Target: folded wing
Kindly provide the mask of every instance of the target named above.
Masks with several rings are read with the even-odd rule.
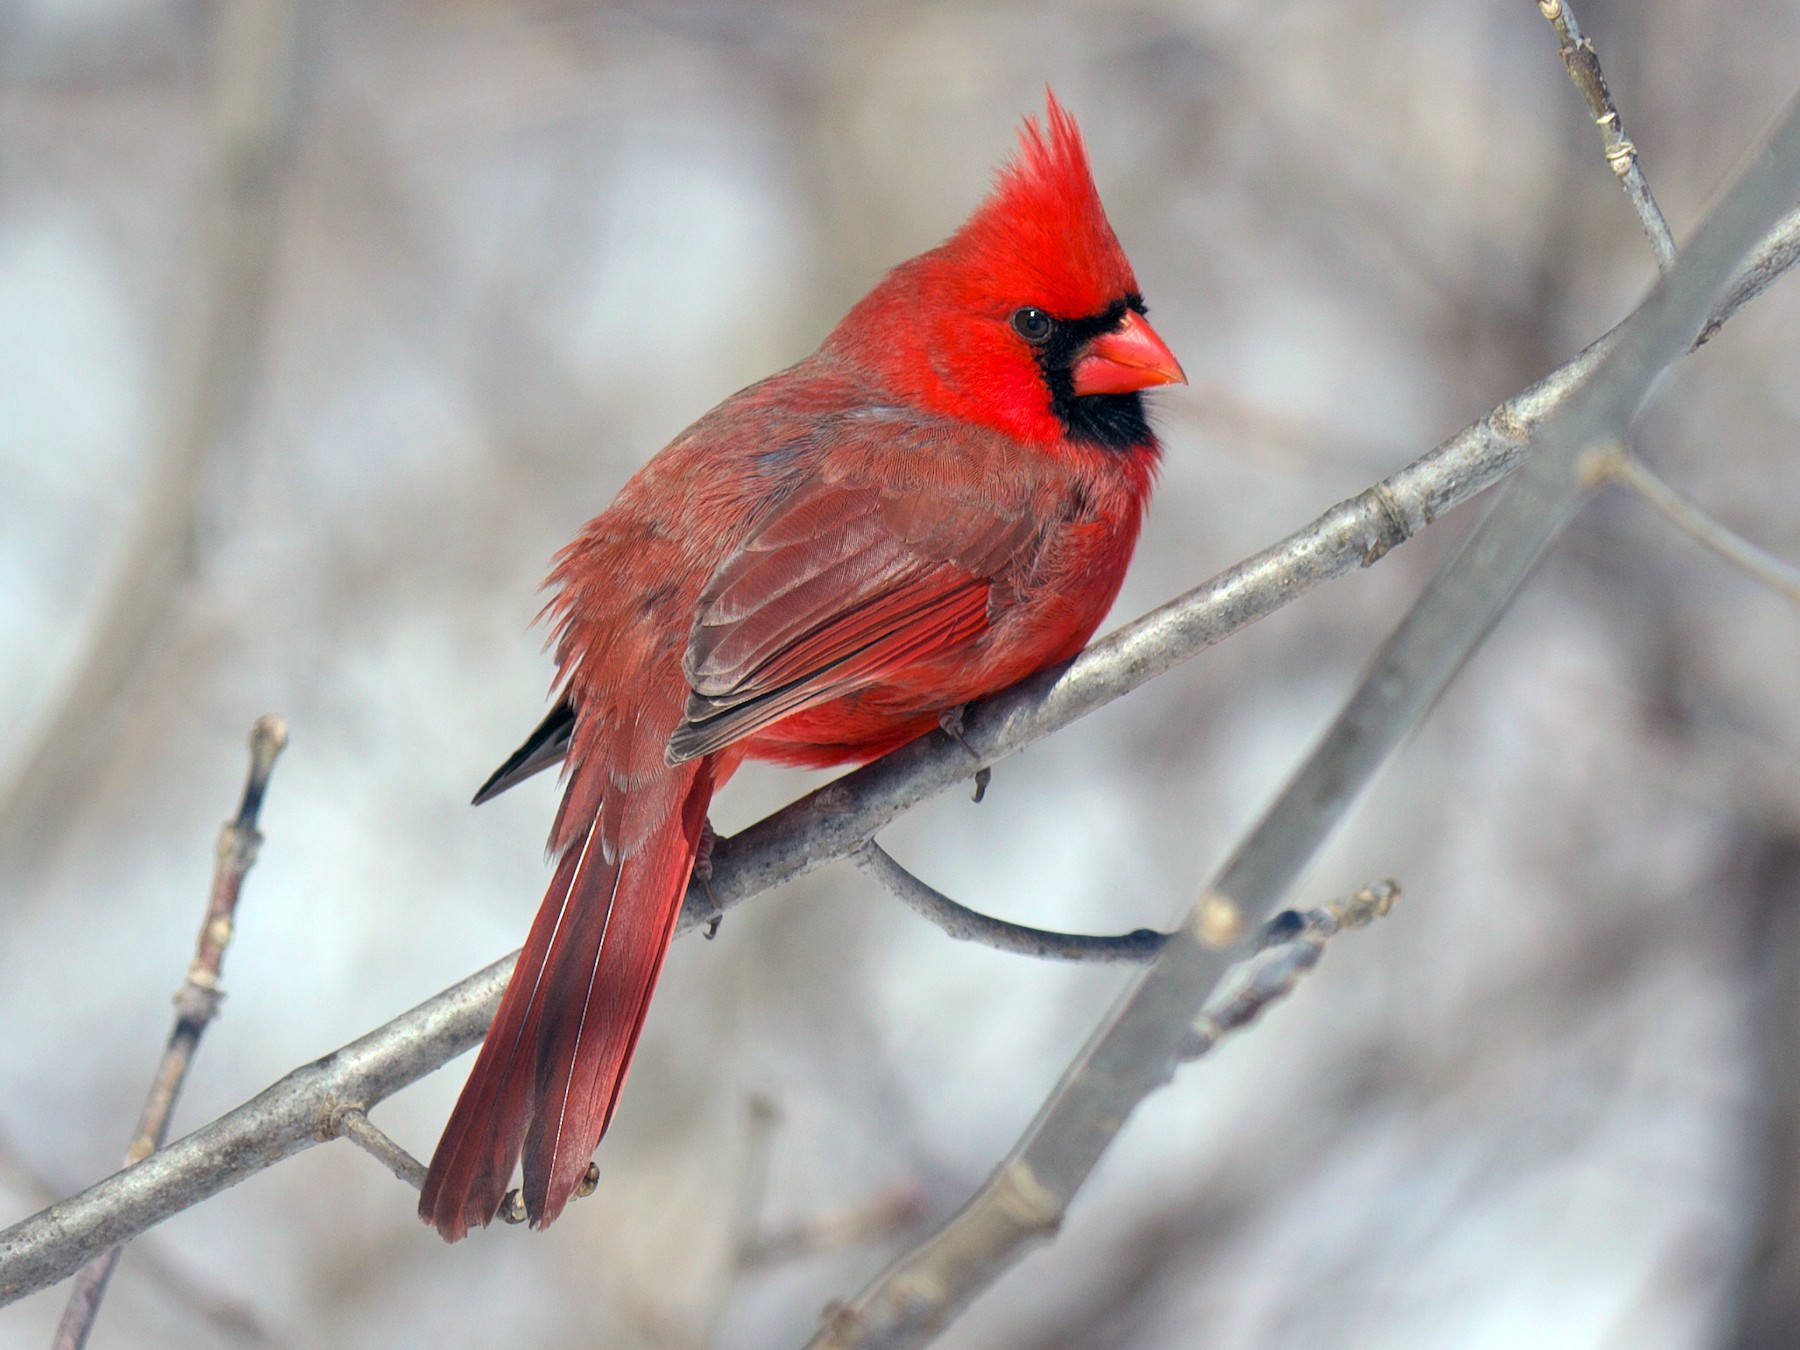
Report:
[[[880,682],[894,672],[979,639],[989,626],[995,600],[1019,562],[1036,546],[1039,532],[1033,520],[1000,504],[862,483],[820,482],[798,491],[719,569],[702,595],[684,665],[691,690],[682,722],[669,742],[668,761],[676,763],[712,753],[794,713]]]

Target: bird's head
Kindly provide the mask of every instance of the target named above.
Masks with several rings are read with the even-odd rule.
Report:
[[[1094,185],[1078,126],[1050,93],[1044,126],[1028,118],[1016,157],[999,171],[994,189],[968,221],[944,244],[895,268],[854,308],[829,338],[825,347],[875,371],[890,390],[927,408],[990,425],[1029,442],[1049,445],[1075,441],[1120,451],[1153,445],[1141,392],[1157,385],[1186,382],[1180,364],[1148,323],[1133,272],[1110,226]]]

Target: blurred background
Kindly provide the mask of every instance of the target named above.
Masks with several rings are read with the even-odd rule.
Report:
[[[1629,311],[1652,277],[1651,255],[1536,7],[1526,0],[1199,0],[1108,4],[481,0],[0,0],[0,1218],[10,1221],[115,1169],[165,1033],[254,716],[273,710],[290,724],[213,1026],[175,1123],[180,1134],[517,945],[544,888],[549,776],[471,812],[469,792],[539,718],[551,668],[530,625],[549,557],[664,441],[730,391],[804,355],[883,270],[956,227],[1050,84],[1084,124],[1101,190],[1162,332],[1194,380],[1157,401],[1168,464],[1116,622],[1182,591],[1400,466],[1570,356]],[[1676,1347],[1800,1345],[1800,615],[1613,492],[1595,503],[1299,888],[1313,904],[1392,875],[1405,900],[1379,927],[1340,939],[1296,997],[1155,1097],[1131,1122],[1053,1246],[1031,1257],[943,1339],[949,1347]],[[449,1249],[415,1220],[411,1195],[348,1144],[313,1150],[160,1227],[124,1257],[95,1347],[788,1347],[981,1181],[1128,978],[956,945],[841,864],[733,912],[715,941],[676,944],[591,1198],[543,1235],[505,1227]],[[1108,932],[1171,922],[1309,745],[1373,648],[1474,518],[1465,508],[1368,572],[1338,582],[999,769],[986,803],[938,799],[883,837],[896,856],[960,900],[1033,924]],[[1800,21],[1792,0],[1592,0],[1579,8],[1678,239],[1793,89]],[[1800,558],[1799,282],[1755,303],[1662,386],[1639,445],[1689,495],[1777,553]],[[378,1109],[377,1122],[426,1156],[468,1067],[465,1058]],[[728,833],[817,780],[775,771],[744,773],[714,815]],[[0,1346],[46,1344],[66,1289],[0,1313]]]

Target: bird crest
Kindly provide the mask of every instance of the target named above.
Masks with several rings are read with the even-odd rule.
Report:
[[[1019,292],[1032,294],[1053,311],[1069,317],[1101,312],[1121,296],[1138,291],[1133,272],[1107,218],[1095,185],[1079,126],[1048,89],[1044,122],[1027,117],[1015,156],[997,171],[993,189],[967,222],[943,245],[943,252]]]

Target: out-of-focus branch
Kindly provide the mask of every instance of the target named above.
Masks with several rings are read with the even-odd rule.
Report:
[[[1346,929],[1362,927],[1389,913],[1401,895],[1399,883],[1389,880],[1357,891],[1349,898],[1305,911],[1285,910],[1265,922],[1247,946],[1251,954],[1224,974],[1193,1023],[1178,1056],[1188,1062],[1206,1055],[1226,1034],[1249,1025],[1266,1008],[1292,991],[1301,977],[1317,964],[1329,939]]]
[[[1125,694],[1327,581],[1375,562],[1437,518],[1509,474],[1537,425],[1567,403],[1642,316],[1642,310],[1581,354],[1414,462],[1263,551],[1096,642],[1070,663],[966,710],[963,731],[977,761],[947,736],[932,735],[834,781],[717,845],[709,891],[691,886],[677,931],[706,926],[718,907],[724,910],[858,849],[916,804],[971,776],[976,761],[996,762]],[[88,1259],[189,1206],[336,1134],[332,1121],[347,1108],[367,1109],[476,1044],[485,1031],[514,962],[510,954],[319,1061],[297,1069],[248,1102],[130,1168],[0,1233],[0,1305],[65,1278]],[[1800,212],[1765,239],[1709,322],[1740,307],[1800,258]]]
[[[1268,920],[1244,947],[1244,958],[1227,971],[1192,1019],[1171,1028],[1177,1038],[1171,1049],[1171,1063],[1202,1058],[1230,1033],[1250,1026],[1265,1009],[1291,992],[1305,974],[1316,966],[1328,940],[1346,929],[1364,926],[1389,912],[1401,893],[1395,881],[1365,888],[1348,899],[1304,911],[1286,910]],[[1016,1157],[996,1172],[982,1192],[982,1200],[998,1207],[973,1226],[951,1234],[957,1250],[964,1259],[979,1257],[981,1242],[1007,1226],[1024,1226],[1046,1235],[1054,1233],[1064,1219],[1067,1197],[1046,1189]],[[840,1305],[828,1311],[825,1324],[807,1350],[829,1350],[889,1342],[867,1340],[871,1328],[864,1298],[852,1305]],[[905,1290],[911,1304],[933,1303],[939,1291],[930,1272],[923,1272]],[[927,1248],[943,1239],[949,1230],[941,1230]]]
[[[116,723],[120,697],[174,609],[177,595],[195,563],[195,522],[207,465],[244,423],[256,375],[274,260],[282,181],[296,100],[300,11],[290,0],[241,0],[218,7],[213,47],[213,189],[203,212],[199,254],[204,274],[187,340],[177,345],[169,420],[156,461],[146,476],[141,513],[120,558],[114,580],[86,627],[91,637],[76,669],[19,753],[0,789],[0,857],[8,866],[27,867],[59,838],[80,790],[101,759]]]
[[[773,1098],[761,1093],[754,1093],[747,1103],[744,1160],[738,1171],[732,1206],[731,1232],[733,1236],[733,1278],[742,1273],[751,1265],[751,1254],[759,1239],[762,1209],[767,1191],[776,1134],[782,1116]],[[724,1306],[722,1300],[715,1308],[715,1323]]]
[[[161,1296],[200,1321],[230,1344],[278,1350],[286,1343],[266,1325],[253,1305],[214,1279],[212,1270],[198,1270],[166,1252],[155,1236],[141,1238],[133,1247],[133,1272],[136,1279],[155,1288]],[[0,1124],[0,1188],[38,1205],[50,1204],[68,1190],[29,1161],[14,1144],[4,1126]]]
[[[1715,1343],[1730,1350],[1789,1350],[1800,1338],[1800,910],[1794,903],[1800,887],[1800,840],[1791,833],[1758,827],[1740,845],[1741,890],[1747,911],[1744,938],[1750,989],[1750,1045],[1756,1098],[1746,1115],[1749,1132],[1742,1145],[1749,1164],[1742,1208],[1747,1230],[1740,1246],[1740,1269]]]
[[[1185,922],[1073,1062],[1012,1152],[956,1216],[835,1314],[812,1346],[837,1350],[922,1346],[1035,1245],[1051,1237],[1069,1204],[1138,1104],[1173,1076],[1198,1016],[1242,946],[1253,917],[1270,912],[1400,739],[1415,726],[1492,625],[1550,542],[1570,520],[1594,478],[1587,457],[1620,439],[1655,381],[1682,353],[1754,251],[1800,192],[1800,100],[1794,101],[1772,135],[1587,379],[1539,429],[1527,465],[1390,638],[1318,746],[1202,894]]]
[[[1147,963],[1161,949],[1166,935],[1147,928],[1120,935],[1088,935],[1054,932],[1011,923],[963,906],[916,877],[872,841],[852,855],[855,862],[916,913],[934,923],[949,936],[1006,951],[1051,960],[1094,963]]]
[[[1693,345],[1697,348],[1706,344],[1743,306],[1759,295],[1800,260],[1800,210],[1788,216],[1772,231],[1755,257],[1738,275],[1726,297],[1700,332]]]
[[[1563,61],[1573,82],[1586,101],[1602,133],[1607,161],[1618,177],[1648,237],[1660,268],[1666,271],[1676,257],[1676,247],[1664,216],[1654,199],[1638,159],[1636,147],[1625,134],[1593,44],[1582,32],[1566,0],[1538,0],[1538,7],[1554,29]]]
[[[1680,531],[1723,560],[1777,592],[1792,603],[1800,604],[1800,569],[1768,553],[1684,499],[1627,450],[1619,446],[1595,467],[1599,471],[1627,486]]]
[[[1267,1008],[1291,992],[1304,975],[1316,966],[1330,938],[1347,929],[1365,926],[1389,912],[1400,896],[1399,884],[1389,881],[1361,890],[1348,899],[1305,911],[1284,911],[1261,927],[1248,957],[1232,969],[1192,1025],[1181,1056],[1189,1060],[1201,1058],[1230,1033],[1248,1026]],[[742,1267],[758,1267],[869,1241],[910,1224],[918,1218],[919,1198],[913,1187],[890,1187],[855,1207],[760,1237],[741,1249],[739,1261]]]
[[[223,959],[233,932],[235,913],[245,876],[253,864],[262,838],[256,827],[269,776],[286,742],[286,729],[278,718],[266,715],[257,721],[249,738],[250,764],[236,817],[222,826],[217,845],[215,872],[192,963],[175,997],[176,1020],[124,1160],[128,1166],[148,1157],[165,1142],[173,1110],[205,1028],[216,1015],[221,998],[219,983]],[[85,1266],[78,1275],[53,1342],[54,1350],[82,1350],[123,1247],[116,1247]]]

